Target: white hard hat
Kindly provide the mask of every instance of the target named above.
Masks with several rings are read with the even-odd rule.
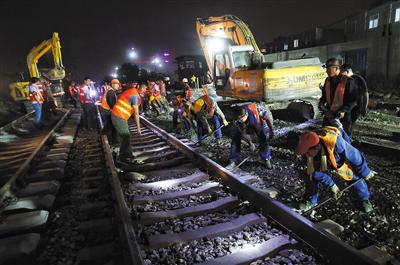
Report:
[[[183,78],[182,81],[182,82],[187,83],[188,83],[188,79],[187,78]]]

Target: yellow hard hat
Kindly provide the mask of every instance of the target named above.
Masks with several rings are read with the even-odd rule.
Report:
[[[150,102],[152,102],[155,98],[152,94],[149,99]]]
[[[199,112],[204,104],[204,100],[203,99],[199,99],[195,101],[194,108],[195,112]]]

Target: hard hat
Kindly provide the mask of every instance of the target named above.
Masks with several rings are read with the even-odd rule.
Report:
[[[196,99],[194,106],[194,110],[195,112],[199,112],[200,111],[204,104],[204,100],[202,99],[198,99],[197,101]]]
[[[152,102],[155,98],[152,94],[149,99],[150,102]]]
[[[119,80],[117,79],[112,79],[111,82],[111,84],[120,84]]]
[[[187,78],[183,78],[182,81],[184,83],[188,83],[188,79]]]
[[[340,67],[340,63],[338,59],[336,58],[329,58],[326,62],[324,66],[325,68],[332,67]]]
[[[319,143],[320,140],[318,135],[314,132],[310,131],[300,136],[299,141],[299,143],[295,151],[295,154],[298,155],[302,155],[308,152],[309,149],[315,146]]]

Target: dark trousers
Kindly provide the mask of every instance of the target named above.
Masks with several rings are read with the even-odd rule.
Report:
[[[96,127],[96,112],[95,105],[92,103],[84,103],[83,106],[83,124],[86,129],[95,129]]]
[[[264,160],[270,160],[271,158],[271,149],[269,143],[269,129],[267,126],[263,126],[260,130],[261,131],[257,132],[256,133],[254,129],[248,128],[246,133],[253,133],[255,132],[257,136],[259,141],[259,146],[258,150],[260,158]],[[231,145],[231,150],[230,161],[237,163],[241,162],[240,161],[240,156],[239,156],[241,149],[242,132],[238,127],[234,127],[234,131],[232,140]]]
[[[100,111],[102,119],[104,126],[101,133],[107,135],[108,138],[110,143],[112,143],[116,141],[116,131],[112,123],[111,116],[111,112],[110,110],[106,110],[102,108],[100,108]]]
[[[127,158],[132,157],[131,140],[131,134],[129,128],[128,121],[127,121],[112,114],[111,113],[111,118],[112,124],[116,130],[118,134],[121,139],[120,144],[120,158]]]

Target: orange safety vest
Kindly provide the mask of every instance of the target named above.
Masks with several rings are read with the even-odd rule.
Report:
[[[247,107],[254,115],[255,116],[257,121],[261,124],[261,122],[257,108],[257,105],[254,103],[250,104]]]
[[[343,76],[342,77],[339,83],[336,88],[335,93],[333,100],[331,98],[331,83],[328,77],[325,87],[326,89],[326,100],[328,104],[330,107],[330,111],[334,112],[341,108],[343,105],[344,95],[347,79],[347,77]]]
[[[323,134],[318,135],[321,141],[323,141],[330,163],[338,175],[345,180],[349,181],[353,179],[354,174],[350,164],[346,161],[344,162],[342,166],[338,167],[337,164],[334,154],[334,150],[338,136],[342,135],[341,134],[338,128],[331,126],[327,126],[322,128]],[[323,161],[322,156],[320,160]],[[326,172],[327,168],[325,165],[326,171],[325,169]],[[323,154],[321,152],[321,157]]]
[[[43,85],[38,85],[39,95],[40,98],[39,101],[37,101],[36,96],[31,93],[30,94],[30,98],[32,103],[43,103],[44,99],[44,94]]]
[[[130,89],[125,90],[119,97],[117,101],[112,110],[112,114],[125,120],[128,120],[134,112],[134,109],[129,102],[129,98],[132,96],[138,96],[140,97],[138,92],[137,89],[133,88],[128,88]]]
[[[107,102],[106,97],[109,90],[113,88],[108,88],[103,95],[101,103],[101,108],[102,108],[106,110],[110,110],[110,107]]]

